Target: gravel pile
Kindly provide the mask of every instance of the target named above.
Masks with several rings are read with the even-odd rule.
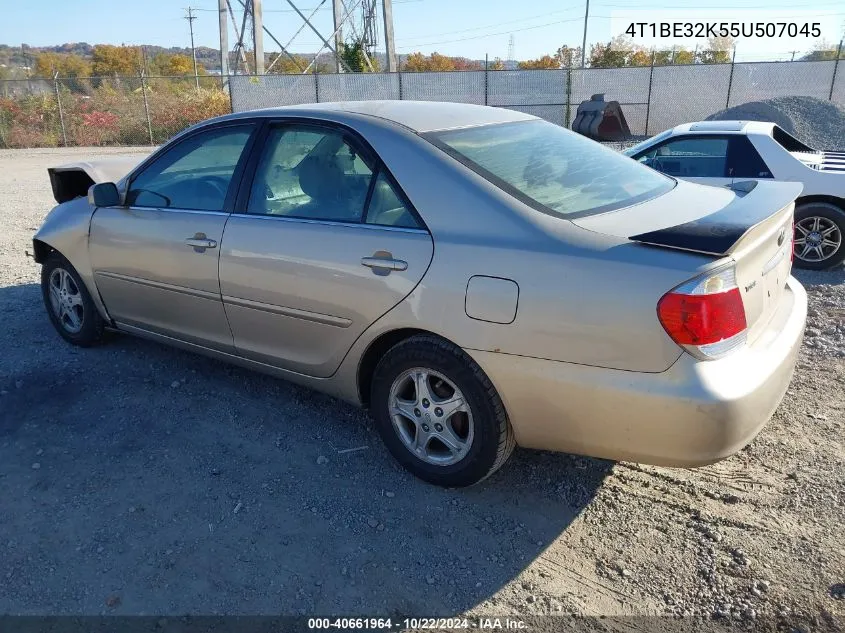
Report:
[[[805,96],[788,96],[759,101],[751,102],[732,107],[709,116],[707,120],[748,120],[773,122],[809,146],[821,150],[845,150],[845,109],[831,102]]]

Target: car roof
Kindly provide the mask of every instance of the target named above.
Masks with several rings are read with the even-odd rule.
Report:
[[[775,124],[771,122],[740,120],[712,120],[681,124],[672,129],[672,135],[693,133],[736,134],[760,134],[771,135]]]
[[[373,100],[367,101],[327,102],[270,108],[245,111],[215,119],[217,121],[260,116],[264,117],[279,116],[318,116],[322,113],[332,113],[336,117],[345,113],[356,115],[366,115],[394,122],[416,132],[421,133],[437,130],[453,129],[500,123],[533,120],[537,120],[534,116],[508,109],[468,104],[424,101]]]

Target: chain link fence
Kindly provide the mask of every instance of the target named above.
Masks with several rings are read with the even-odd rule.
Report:
[[[11,80],[0,81],[0,148],[79,146],[157,145],[194,123],[231,111],[231,103],[219,77],[106,77]]]
[[[607,100],[619,100],[633,136],[648,136],[685,122],[701,120],[721,110],[738,104],[781,96],[809,96],[845,105],[845,60],[766,62],[578,69],[470,71],[376,74],[238,76],[230,77],[233,111],[325,101],[388,99],[445,101],[505,107],[535,115],[557,124],[571,126],[580,103],[598,93],[604,93]]]
[[[845,105],[845,60],[762,62],[706,65],[702,64],[601,69],[503,70],[476,71],[236,76],[227,77],[228,92],[221,77],[112,77],[40,79],[0,81],[0,147],[89,146],[159,144],[193,123],[231,111],[329,101],[386,99],[459,102],[509,108],[532,114],[559,125],[571,126],[579,103],[600,92],[609,100],[619,100],[633,136],[648,136],[684,122],[701,120],[729,106],[780,96],[808,96]]]

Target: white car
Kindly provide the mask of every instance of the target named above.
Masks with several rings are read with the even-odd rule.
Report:
[[[818,270],[836,266],[845,260],[843,237],[845,233],[845,152],[817,151],[803,144],[774,123],[751,121],[707,121],[679,125],[624,151],[626,155],[670,176],[714,186],[729,185],[739,180],[760,179],[800,182],[803,186],[803,192],[796,202],[794,252],[796,266]]]

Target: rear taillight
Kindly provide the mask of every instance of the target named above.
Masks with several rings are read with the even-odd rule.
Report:
[[[711,272],[684,283],[663,296],[658,303],[657,311],[660,322],[671,338],[694,356],[701,359],[714,359],[722,357],[745,344],[747,325],[744,305],[736,282],[734,266]]]

